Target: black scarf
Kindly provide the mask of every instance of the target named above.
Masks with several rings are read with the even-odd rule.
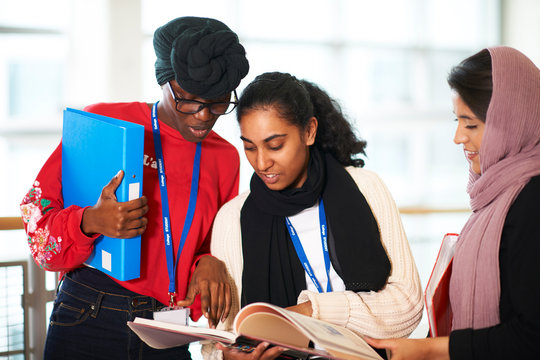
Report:
[[[279,191],[270,190],[255,173],[250,182],[251,192],[245,202],[241,211],[241,221],[243,260],[242,293],[241,306],[260,300],[284,307],[295,305],[300,292],[306,288],[306,281],[303,268],[298,258],[287,229],[284,217],[294,215],[305,209],[315,205],[322,196],[327,217],[329,249],[332,264],[337,273],[343,280],[347,290],[356,291],[378,291],[384,287],[390,272],[390,262],[380,240],[378,225],[365,198],[348,172],[329,153],[322,153],[312,146],[307,179],[302,188]]]

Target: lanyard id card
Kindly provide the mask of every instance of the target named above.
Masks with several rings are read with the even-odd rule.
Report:
[[[165,307],[160,310],[153,313],[154,320],[183,325],[188,325],[188,323],[190,312],[190,308],[172,307]]]
[[[288,217],[285,218],[288,231],[298,256],[306,272],[315,286],[319,293],[325,292],[315,275],[313,270],[303,248],[298,235]],[[319,204],[319,218],[321,241],[327,279],[327,285],[326,292],[332,292],[332,287],[330,281],[330,273],[331,263],[329,255],[328,245],[327,226],[324,206],[322,197]]]
[[[193,220],[197,199],[200,167],[201,151],[201,142],[197,143],[193,166],[192,178],[188,206],[175,261],[170,220],[166,178],[165,174],[164,161],[161,142],[159,123],[157,113],[158,101],[154,105],[152,109],[152,124],[154,143],[158,166],[159,182],[161,199],[163,222],[164,241],[169,279],[169,296],[170,298],[168,310],[171,311],[180,310],[174,306],[176,293],[176,271],[179,259]]]

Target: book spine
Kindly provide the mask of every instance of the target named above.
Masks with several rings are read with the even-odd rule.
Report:
[[[142,166],[143,160],[140,156],[144,151],[143,140],[144,142],[144,133],[143,129],[137,128],[127,128],[124,132],[124,143],[129,145],[124,148],[125,153],[124,160],[124,175],[122,191],[123,201],[127,201],[139,198],[142,194],[143,175]]]
[[[141,155],[144,153],[144,128],[124,128],[123,133],[124,147],[123,166],[124,176],[117,195],[118,200],[123,202],[133,200],[142,196],[143,176],[143,159]],[[121,239],[121,250],[124,255],[120,260],[118,277],[122,279],[129,279],[139,277],[140,273],[140,268],[138,259],[140,259],[141,235],[136,237],[127,239]]]

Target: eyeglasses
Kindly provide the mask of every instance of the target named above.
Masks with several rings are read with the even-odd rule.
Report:
[[[191,100],[187,99],[179,98],[174,91],[170,82],[168,82],[169,88],[176,104],[176,110],[181,113],[186,114],[195,114],[201,111],[205,108],[208,108],[211,113],[215,115],[223,115],[231,113],[234,110],[238,103],[237,95],[234,89],[233,94],[234,101],[228,102],[213,102],[207,103],[195,100]]]

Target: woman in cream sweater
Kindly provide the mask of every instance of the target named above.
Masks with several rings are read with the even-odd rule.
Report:
[[[421,287],[417,271],[395,203],[387,188],[377,175],[361,167],[365,164],[356,155],[363,154],[366,143],[356,137],[337,104],[323,91],[314,84],[283,73],[266,73],[259,76],[244,90],[238,105],[237,114],[246,155],[255,172],[251,180],[250,191],[240,195],[222,207],[214,222],[211,253],[226,263],[232,290],[232,306],[230,314],[217,328],[230,330],[235,315],[241,307],[256,301],[268,302],[322,320],[346,327],[360,334],[375,337],[407,337],[419,323],[423,309]],[[280,348],[267,348],[262,344],[249,354],[208,343],[202,347],[205,358],[260,358],[269,359],[279,356]]]

